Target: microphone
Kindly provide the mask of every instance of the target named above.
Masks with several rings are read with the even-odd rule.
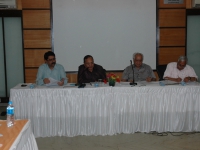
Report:
[[[130,60],[131,68],[132,66],[133,76],[133,82],[131,83],[130,81],[130,85],[133,85],[134,86],[138,84],[134,82],[134,70],[132,62],[132,60]]]
[[[80,75],[78,72],[78,83],[80,84],[84,83],[81,81],[83,80],[82,77],[86,70],[87,70],[89,69],[85,67],[82,71],[81,73],[80,71]]]

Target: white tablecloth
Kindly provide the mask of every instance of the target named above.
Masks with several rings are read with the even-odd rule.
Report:
[[[24,127],[20,133],[15,141],[10,148],[10,150],[38,150],[38,147],[34,136],[32,131],[31,126],[30,120],[29,120]]]
[[[1,126],[0,129],[0,134],[2,134],[2,136],[0,138],[0,149],[5,150],[38,150],[38,147],[34,136],[32,130],[30,120],[16,120],[14,126],[8,128],[6,124],[6,121],[0,121]]]
[[[37,87],[33,89],[17,87],[11,89],[11,100],[13,101],[15,108],[15,114],[17,119],[31,119],[32,126],[35,137],[62,136],[93,135],[111,135],[119,133],[149,132],[153,131],[164,132],[168,131],[173,132],[183,132],[200,131],[200,86],[198,85],[183,86],[179,85],[167,86],[152,85],[146,86],[134,87],[119,85],[121,86],[111,87],[106,86],[104,87],[79,89],[74,87],[68,87],[64,88],[60,87],[50,88],[43,88]]]

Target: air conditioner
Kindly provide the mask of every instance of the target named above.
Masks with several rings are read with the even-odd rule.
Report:
[[[0,10],[2,8],[6,8],[11,9],[9,8],[13,9],[17,8],[16,5],[16,0],[0,0]]]
[[[200,7],[200,0],[192,0],[192,6],[195,7]]]

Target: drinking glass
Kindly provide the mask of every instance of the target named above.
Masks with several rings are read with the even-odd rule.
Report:
[[[99,86],[102,86],[102,79],[98,79],[98,82]]]

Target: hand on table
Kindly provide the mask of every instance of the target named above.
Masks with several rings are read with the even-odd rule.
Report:
[[[177,78],[175,78],[175,82],[181,82],[183,80],[179,77]]]
[[[183,81],[185,82],[189,82],[190,81],[190,77],[185,77]]]
[[[146,80],[147,82],[151,82],[152,78],[151,77],[147,77]]]
[[[50,80],[47,78],[45,78],[44,80],[43,78],[43,82],[46,84],[50,83]]]
[[[64,79],[61,80],[61,81],[57,83],[59,86],[63,86],[64,84]]]

